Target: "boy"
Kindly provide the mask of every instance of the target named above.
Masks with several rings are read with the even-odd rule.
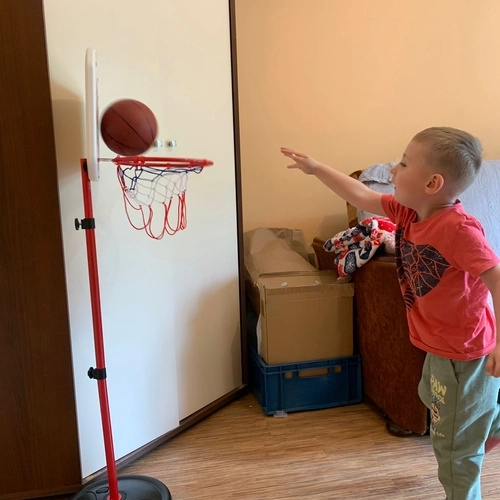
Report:
[[[480,473],[485,452],[500,443],[500,406],[499,402],[500,378],[500,345],[496,336],[500,322],[500,260],[487,242],[481,225],[475,218],[464,212],[461,202],[457,198],[474,180],[482,162],[482,150],[480,142],[468,133],[448,127],[433,127],[418,133],[407,146],[400,163],[391,169],[395,195],[377,193],[351,177],[326,166],[308,156],[284,147],[280,151],[295,162],[287,167],[314,175],[329,188],[357,208],[388,217],[396,224],[396,255],[398,279],[405,302],[411,342],[427,353],[419,386],[419,396],[431,412],[430,435],[438,466],[438,477],[445,490],[447,500],[477,500],[481,498]],[[492,295],[496,319],[488,305],[488,289]]]

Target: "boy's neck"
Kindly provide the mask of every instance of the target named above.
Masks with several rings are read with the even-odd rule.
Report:
[[[451,207],[455,205],[456,201],[445,200],[445,201],[435,204],[431,204],[424,207],[418,210],[416,210],[417,214],[417,221],[420,222],[425,220],[439,212],[443,210]]]

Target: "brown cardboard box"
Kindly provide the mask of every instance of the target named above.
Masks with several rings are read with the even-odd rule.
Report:
[[[350,283],[338,283],[336,274],[317,271],[312,273],[299,273],[284,275],[260,275],[258,282],[260,293],[260,353],[266,364],[280,364],[292,362],[299,362],[353,355],[353,305],[354,285]]]
[[[259,276],[271,273],[316,272],[314,252],[309,253],[309,248],[305,242],[302,231],[284,228],[258,228],[244,233],[245,283],[247,294],[256,313],[260,313],[260,301],[258,283]]]

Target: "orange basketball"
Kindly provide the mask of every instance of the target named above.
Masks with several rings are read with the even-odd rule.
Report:
[[[104,112],[101,119],[100,128],[101,135],[108,148],[119,155],[126,156],[136,156],[142,154],[153,145],[157,134],[157,121],[151,109],[141,102],[133,99],[122,99],[111,104]]]

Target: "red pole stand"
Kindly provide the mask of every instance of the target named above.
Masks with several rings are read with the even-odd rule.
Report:
[[[109,500],[121,500],[121,495],[118,490],[118,483],[114,451],[107,387],[105,375],[105,363],[102,318],[97,257],[94,220],[92,203],[91,184],[88,174],[86,160],[82,158],[81,163],[82,184],[85,220],[92,221],[91,227],[85,227],[91,303],[96,361],[95,373],[104,374],[102,378],[96,377],[97,381],[105,451],[109,491]]]
[[[96,359],[96,368],[90,368],[88,372],[89,377],[97,380],[107,471],[108,479],[90,483],[71,500],[146,500],[172,500],[169,490],[163,483],[156,479],[139,475],[122,475],[118,480],[115,460],[106,378],[101,305],[100,296],[95,233],[95,223],[93,212],[91,190],[91,183],[87,170],[87,160],[81,159],[81,169],[84,209],[85,216],[83,220],[75,220],[75,229],[85,229],[93,328]]]

